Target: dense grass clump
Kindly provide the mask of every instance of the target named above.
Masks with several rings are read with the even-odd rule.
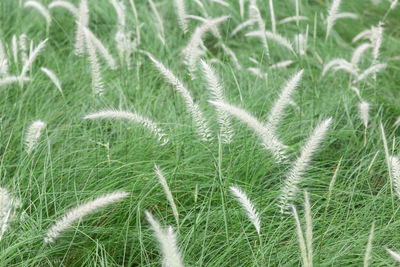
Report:
[[[0,4],[0,266],[9,266],[373,266],[388,266],[400,261],[400,167],[398,142],[400,119],[400,74],[400,8],[395,0],[314,0],[257,0],[108,0],[35,0],[2,0]]]

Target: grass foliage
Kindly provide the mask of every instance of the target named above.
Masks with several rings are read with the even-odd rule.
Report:
[[[105,1],[88,0],[50,1],[3,0],[0,6],[0,266],[203,266],[389,266],[400,258],[399,142],[400,126],[394,124],[400,114],[400,7],[387,0],[243,1],[213,0],[141,0]],[[309,149],[306,159],[301,158],[314,129],[329,118],[329,129]],[[67,222],[51,233],[51,242],[44,242],[47,233],[61,219]],[[108,119],[83,119],[100,111]],[[283,214],[279,207],[281,194],[286,194]],[[125,193],[118,201],[106,197]]]

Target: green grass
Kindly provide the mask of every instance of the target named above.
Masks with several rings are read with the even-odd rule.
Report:
[[[359,20],[339,20],[327,41],[320,13],[325,14],[330,1],[301,1],[301,14],[309,17],[310,40],[307,56],[295,57],[285,49],[270,43],[271,63],[266,59],[261,42],[255,38],[244,38],[244,31],[231,38],[229,33],[241,22],[237,0],[228,8],[202,0],[210,18],[228,14],[231,18],[219,26],[223,41],[237,54],[243,70],[236,70],[227,55],[215,45],[218,41],[209,34],[204,43],[209,50],[204,59],[217,58],[222,64],[213,64],[224,86],[227,101],[245,109],[264,121],[285,81],[302,68],[306,71],[293,99],[299,108],[287,107],[285,117],[279,125],[279,139],[289,146],[289,161],[277,165],[270,153],[262,148],[256,134],[234,119],[235,135],[231,144],[219,146],[216,138],[210,142],[200,142],[181,96],[168,84],[145,56],[134,52],[131,71],[123,67],[111,71],[101,60],[105,92],[103,97],[92,97],[90,67],[87,57],[79,58],[73,54],[76,23],[72,15],[60,7],[51,11],[53,21],[47,37],[45,21],[37,11],[18,7],[18,1],[0,2],[0,39],[10,47],[12,35],[25,33],[36,45],[46,37],[50,40],[29,74],[32,80],[21,88],[18,83],[0,88],[0,186],[6,188],[22,201],[19,218],[10,224],[0,243],[0,266],[159,266],[162,260],[157,242],[143,213],[147,209],[164,225],[172,225],[177,234],[184,261],[188,266],[300,266],[301,260],[293,216],[280,214],[277,200],[282,183],[305,141],[316,125],[324,119],[332,116],[333,124],[299,187],[309,192],[312,209],[314,236],[314,266],[358,266],[362,264],[371,224],[375,221],[371,266],[387,266],[395,263],[384,248],[400,251],[400,200],[392,194],[379,127],[380,121],[384,124],[390,151],[393,138],[399,135],[399,127],[391,128],[400,112],[399,98],[400,62],[389,58],[400,56],[400,7],[394,10],[387,16],[380,59],[389,66],[377,76],[376,82],[370,79],[359,86],[363,98],[371,104],[370,123],[367,133],[367,145],[363,145],[363,126],[358,114],[358,99],[349,88],[349,75],[341,71],[321,78],[322,66],[311,51],[317,52],[324,62],[340,57],[349,59],[356,44],[351,44],[352,38],[361,31],[379,23],[389,7],[387,1],[377,6],[366,0],[343,1],[341,10],[358,14]],[[211,124],[215,138],[218,130],[214,107],[208,103],[210,94],[200,72],[196,80],[191,80],[180,54],[199,22],[190,21],[190,34],[184,35],[178,27],[172,1],[156,1],[165,26],[166,47],[157,38],[157,27],[147,0],[136,0],[142,36],[140,48],[150,52],[183,80]],[[60,236],[54,244],[44,244],[43,239],[47,230],[65,211],[95,197],[117,190],[126,190],[130,195],[125,200],[87,217]],[[84,115],[105,108],[118,108],[135,111],[156,121],[171,140],[166,146],[160,147],[153,135],[128,121],[83,120]],[[90,28],[106,45],[117,60],[117,51],[113,40],[116,29],[116,15],[109,1],[90,0]],[[229,190],[229,185],[239,185],[254,203],[261,216],[261,243],[254,228]],[[178,207],[181,222],[178,228],[164,193],[153,170],[155,162],[162,168]],[[24,138],[27,127],[38,118],[48,125],[30,156],[24,150]],[[277,20],[295,14],[293,1],[274,1]],[[301,21],[299,29],[294,23],[277,26],[278,32],[292,40],[294,35],[305,31],[306,23]],[[261,62],[259,67],[268,74],[268,83],[245,70],[255,66],[247,58],[252,56]],[[62,82],[64,98],[41,70],[42,66],[53,70]],[[329,205],[326,209],[329,184],[340,157],[343,158]],[[296,62],[286,69],[268,70],[268,65],[290,58]],[[270,28],[268,1],[257,1],[268,30]],[[129,1],[125,1],[129,29],[135,30],[134,19]],[[188,14],[201,15],[200,9],[193,1],[186,1]],[[303,225],[302,193],[295,202]],[[10,63],[10,73],[18,74],[22,67]],[[316,40],[313,39],[314,15],[318,17]],[[136,75],[136,62],[141,57],[140,80]],[[98,143],[109,144],[111,161],[107,162],[107,149]],[[369,66],[370,60],[366,57],[361,64],[365,68]],[[369,171],[368,166],[379,149],[379,153]],[[397,139],[392,152],[398,154]],[[199,195],[195,202],[195,187]],[[40,0],[47,5],[50,1]]]

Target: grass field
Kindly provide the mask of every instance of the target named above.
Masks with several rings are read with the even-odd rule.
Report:
[[[240,11],[240,1],[185,0],[186,15],[199,16],[187,19],[188,29],[186,35],[179,26],[174,1],[153,0],[164,28],[165,43],[150,0],[134,0],[138,16],[133,15],[132,1],[124,0],[127,32],[132,31],[131,59],[120,57],[114,37],[118,28],[118,16],[110,0],[88,0],[89,18],[86,27],[79,18],[81,1],[69,0],[78,11],[77,18],[68,10],[58,6],[49,9],[50,0],[38,0],[50,14],[51,23],[33,6],[24,7],[24,0],[2,0],[0,4],[0,36],[5,56],[0,55],[0,84],[9,76],[20,77],[16,82],[0,85],[0,221],[3,231],[0,243],[0,266],[160,266],[180,266],[165,258],[145,211],[149,211],[162,227],[172,226],[184,266],[313,266],[303,259],[293,213],[280,213],[279,200],[287,177],[308,138],[318,124],[332,117],[330,127],[298,181],[296,195],[288,200],[297,210],[301,226],[305,230],[304,189],[309,194],[312,219],[312,262],[318,266],[393,266],[396,262],[385,249],[400,252],[400,176],[393,162],[386,158],[380,126],[382,122],[390,156],[398,156],[400,129],[393,125],[400,114],[400,6],[389,9],[391,2],[383,0],[375,6],[370,0],[342,0],[340,12],[352,12],[358,17],[337,19],[328,37],[326,20],[332,0],[299,0],[299,15],[308,19],[276,25],[276,33],[288,39],[295,48],[294,37],[300,33],[305,38],[308,26],[307,48],[290,50],[268,37],[269,58],[261,38],[244,36],[249,32],[259,30],[257,22],[231,36],[235,27],[252,17],[256,6],[267,31],[272,31],[269,1],[244,1],[243,18]],[[228,112],[234,134],[229,145],[223,142],[215,106],[209,102],[213,98],[198,59],[191,74],[182,54],[195,30],[207,21],[224,15],[230,16],[205,33],[193,53],[212,66],[222,85],[226,103],[245,110],[264,123],[287,81],[302,69],[303,75],[273,133],[285,147],[286,159],[279,161],[269,149],[262,146],[258,134]],[[348,73],[357,67],[320,74],[328,62],[339,57],[350,61],[356,47],[370,40],[351,41],[357,34],[384,21],[379,58],[373,58],[372,46],[363,55],[357,65],[361,72],[378,63],[387,64],[385,68],[356,83],[358,77]],[[123,199],[75,221],[52,242],[44,242],[49,228],[67,212],[79,205],[116,191],[129,193]],[[211,139],[204,141],[198,133],[199,128],[181,94],[160,72],[146,53],[150,54],[169,69],[184,83],[210,127]],[[85,115],[108,109],[130,111],[152,120],[169,141],[164,145],[145,125],[124,119],[84,119]],[[98,52],[89,51],[94,44],[85,30],[83,56],[75,55],[76,37],[79,26],[89,29],[106,47],[116,62],[116,68],[112,69]],[[259,214],[261,225],[259,234],[244,210],[230,190],[230,186],[237,186],[245,192]],[[274,0],[276,22],[296,15],[295,0]],[[159,166],[170,189],[179,214],[176,218],[154,169],[155,163]],[[26,71],[24,83],[20,75],[33,52],[29,52],[31,39],[34,47],[47,38],[45,46]],[[370,104],[367,130],[360,117],[359,100],[351,86],[357,87],[363,100]],[[27,151],[27,133],[31,124],[38,119],[46,124],[39,135],[31,137],[31,152]],[[42,66],[55,73],[61,83],[61,92],[42,70]],[[98,61],[104,94],[97,94],[95,66]],[[372,224],[374,228],[369,263],[364,261]],[[285,59],[293,61],[287,68],[269,68]],[[233,51],[241,67],[234,63],[224,45]],[[26,54],[20,41],[21,34],[26,34]],[[2,71],[1,59],[8,61],[8,71]],[[336,169],[335,184],[331,183]],[[13,44],[14,34],[18,49]]]

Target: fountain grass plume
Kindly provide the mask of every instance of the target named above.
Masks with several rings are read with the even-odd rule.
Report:
[[[221,101],[219,102],[225,101],[224,93],[223,91],[223,87],[218,78],[215,72],[212,67],[205,62],[206,61],[201,60],[201,64],[204,76],[208,84],[208,88],[211,93],[213,101]],[[220,109],[216,108],[217,114],[217,119],[220,126],[220,131],[223,142],[228,144],[231,143],[234,133],[233,129],[231,125],[231,120],[227,113]]]
[[[79,17],[79,10],[71,3],[66,1],[59,0],[51,2],[48,6],[49,9],[52,9],[57,7],[61,7],[66,9],[71,13],[77,18]]]
[[[65,214],[52,225],[48,230],[44,240],[45,243],[52,243],[59,237],[62,232],[71,227],[73,223],[80,220],[84,217],[98,210],[103,207],[119,201],[128,196],[128,193],[121,191],[122,192],[117,191],[117,192],[110,193],[97,198],[84,204],[78,206],[72,209]]]
[[[40,120],[36,120],[38,121],[34,121],[28,128],[26,133],[25,140],[26,151],[29,155],[30,154],[37,143],[39,138],[40,138],[42,130],[46,127],[46,123]]]
[[[184,100],[188,110],[192,116],[193,120],[197,127],[196,128],[197,133],[198,133],[203,141],[211,140],[211,133],[206,120],[198,105],[194,101],[190,92],[186,88],[183,84],[172,72],[172,71],[165,67],[162,63],[157,60],[148,52],[144,52],[149,58],[153,64],[160,72],[169,83],[173,85],[177,92],[180,93]]]
[[[41,67],[41,71],[45,73],[50,79],[54,84],[59,91],[60,91],[61,95],[63,95],[63,93],[60,80],[58,78],[54,72],[44,67]]]
[[[237,200],[245,210],[247,215],[247,216],[256,229],[258,234],[259,236],[260,232],[261,222],[259,214],[255,208],[253,204],[247,196],[245,192],[241,190],[238,186],[230,186],[230,189],[232,193],[237,199]]]
[[[127,111],[107,109],[108,110],[103,110],[93,113],[91,113],[83,117],[85,119],[124,119],[141,125],[148,130],[154,134],[157,138],[160,143],[161,141],[161,146],[167,144],[168,140],[167,135],[159,128],[158,128],[157,124],[149,119],[142,116],[136,113]]]
[[[33,8],[37,10],[45,19],[47,24],[46,31],[48,33],[51,22],[52,21],[51,16],[47,8],[40,3],[36,1],[26,1],[24,5],[25,8]]]
[[[163,229],[157,220],[155,220],[150,212],[145,211],[145,215],[147,220],[150,224],[154,233],[155,237],[156,237],[160,245],[163,256],[163,266],[170,267],[182,267],[184,266],[181,255],[179,249],[176,235],[173,230],[171,226],[166,229]]]
[[[285,107],[289,104],[291,100],[291,96],[298,85],[303,75],[304,71],[305,70],[301,70],[292,77],[285,85],[278,98],[275,102],[269,114],[267,123],[274,133],[276,131],[277,125],[282,118],[284,114],[283,114]]]
[[[154,170],[157,176],[159,181],[163,188],[166,195],[168,201],[172,209],[177,225],[179,226],[179,215],[178,210],[176,206],[175,202],[170,189],[162,172],[160,168],[155,163],[154,168]]]
[[[89,15],[88,0],[81,0],[79,5],[77,21],[77,28],[76,32],[74,48],[74,52],[77,56],[81,56],[84,54],[85,50],[85,35],[84,28],[87,28],[89,23]]]
[[[302,176],[306,170],[311,160],[313,153],[318,149],[326,134],[333,119],[329,118],[320,123],[314,130],[304,146],[302,147],[300,156],[296,160],[289,172],[287,176],[286,180],[281,188],[281,193],[279,197],[279,206],[282,213],[287,213],[290,207],[290,202],[294,200],[296,196],[298,189],[297,185],[302,181]]]
[[[209,101],[212,104],[218,108],[232,115],[244,123],[249,127],[259,136],[262,141],[262,145],[269,150],[278,162],[285,158],[285,154],[284,151],[286,147],[277,139],[273,133],[272,129],[266,125],[262,123],[253,116],[246,111],[242,109],[226,103],[225,102]]]

